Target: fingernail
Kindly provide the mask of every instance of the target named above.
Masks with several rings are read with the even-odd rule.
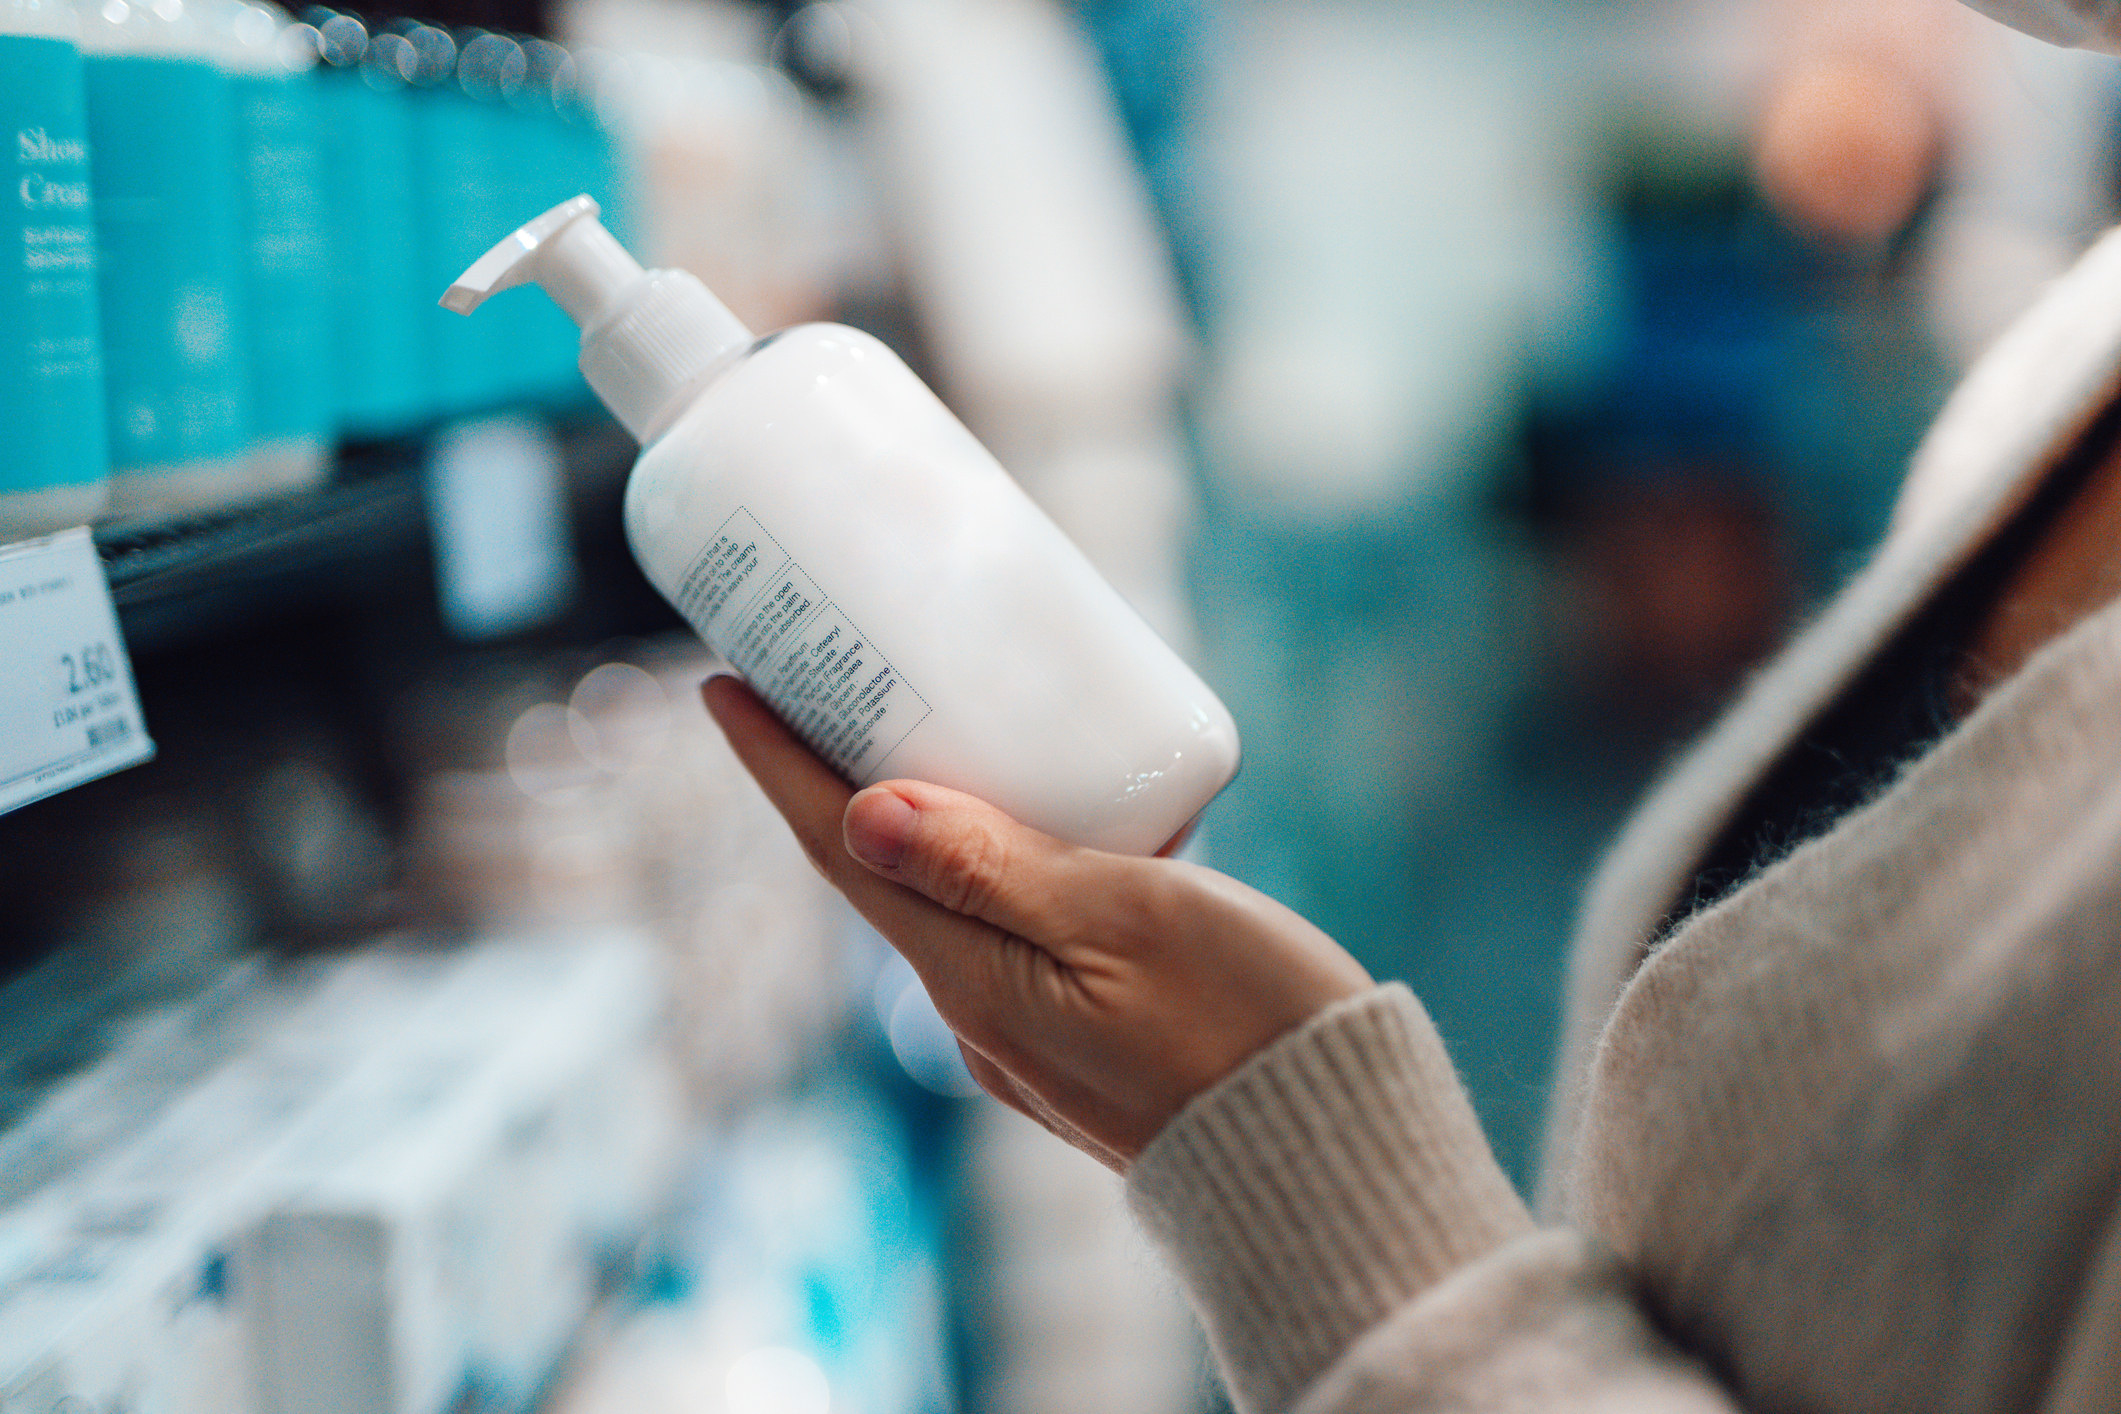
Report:
[[[910,842],[915,822],[915,811],[901,796],[890,790],[872,789],[856,796],[849,804],[844,821],[844,837],[850,852],[872,867],[886,871],[895,869],[903,858]]]

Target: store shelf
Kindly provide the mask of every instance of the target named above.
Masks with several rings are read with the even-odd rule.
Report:
[[[416,456],[410,448],[396,447],[344,458],[331,485],[253,508],[177,521],[104,527],[94,536],[129,643],[151,647],[209,622],[224,624],[254,617],[259,609],[289,594],[302,594],[361,566],[387,562],[420,544],[425,533]]]
[[[150,649],[250,622],[288,606],[331,594],[360,593],[369,575],[401,576],[426,562],[427,528],[421,485],[422,443],[408,441],[359,447],[342,455],[329,485],[251,508],[175,521],[111,525],[97,529],[95,539],[129,645]],[[575,498],[605,500],[623,481],[632,446],[616,428],[598,420],[564,428],[559,433]]]

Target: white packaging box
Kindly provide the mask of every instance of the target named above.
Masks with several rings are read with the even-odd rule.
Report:
[[[78,1409],[240,1414],[250,1406],[244,1334],[226,1297],[224,1240],[257,1209],[260,1182],[278,1154],[316,1124],[329,1124],[337,1091],[369,1083],[368,1073],[392,1065],[398,1036],[427,1013],[448,1010],[457,993],[490,991],[497,957],[473,949],[456,955],[372,952],[296,974],[278,985],[293,994],[284,1013],[236,1046],[239,1054],[177,1099],[107,1161],[44,1189],[6,1215],[17,1260],[0,1278],[0,1410],[15,1414]]]
[[[0,1234],[8,1228],[8,1215],[137,1137],[166,1107],[271,1025],[301,993],[298,984],[266,982],[255,965],[237,966],[183,1001],[142,997],[120,976],[92,967],[41,968],[0,993],[0,1017],[13,1024],[0,1040],[0,1070],[6,1071],[10,1102],[0,1133]],[[84,983],[84,995],[64,999],[45,984]],[[0,1235],[0,1283],[10,1275],[9,1240]]]
[[[318,1130],[315,1143],[290,1152],[271,1179],[269,1205],[235,1242],[235,1287],[252,1326],[258,1414],[440,1414],[468,1397],[480,1409],[523,1409],[533,1401],[591,1307],[603,1252],[643,1225],[673,1175],[684,1123],[659,1033],[665,990],[657,953],[646,939],[621,932],[551,948],[534,998],[480,998],[447,1031],[421,1035],[429,1083],[404,1092],[382,1083],[360,1096],[358,1121]]]

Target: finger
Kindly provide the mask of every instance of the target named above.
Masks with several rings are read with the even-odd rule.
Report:
[[[1021,824],[999,810],[963,793],[917,781],[892,781],[855,793],[845,811],[843,835],[846,850],[882,877],[902,884],[950,911],[981,920],[1054,953],[1065,961],[1072,946],[1116,933],[1158,890],[1156,864],[1069,845]]]

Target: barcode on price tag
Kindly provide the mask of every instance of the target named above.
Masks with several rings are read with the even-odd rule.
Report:
[[[87,530],[78,529],[0,548],[0,813],[153,757],[105,576]]]

